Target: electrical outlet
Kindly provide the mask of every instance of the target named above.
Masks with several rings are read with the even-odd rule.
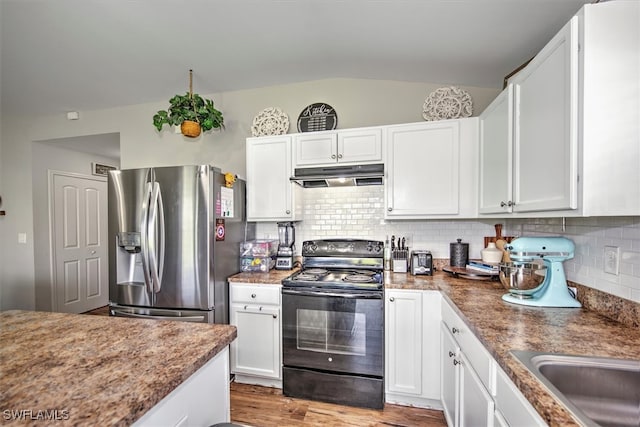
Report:
[[[604,246],[604,272],[607,273],[617,275],[619,274],[619,264],[620,248],[616,246]]]

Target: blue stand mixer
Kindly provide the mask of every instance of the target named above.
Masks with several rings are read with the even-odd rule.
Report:
[[[502,296],[503,300],[511,303],[530,306],[551,307],[581,307],[580,303],[571,294],[568,288],[562,262],[574,258],[575,246],[571,240],[563,237],[521,237],[514,240],[503,248],[508,252],[513,262],[500,264],[500,280],[510,293]],[[532,262],[542,259],[543,265]]]

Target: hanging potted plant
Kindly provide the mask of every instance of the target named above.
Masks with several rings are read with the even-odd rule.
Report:
[[[165,124],[176,126],[180,125],[182,134],[188,137],[194,138],[200,135],[201,131],[208,131],[212,129],[219,129],[224,128],[224,120],[221,112],[215,108],[212,100],[204,99],[199,95],[193,92],[192,87],[192,70],[190,70],[190,76],[189,91],[184,95],[176,95],[169,100],[170,105],[168,109],[158,111],[153,117],[153,124],[159,132]]]

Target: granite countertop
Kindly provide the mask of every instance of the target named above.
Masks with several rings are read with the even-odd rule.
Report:
[[[385,274],[385,289],[398,289],[440,290],[444,298],[453,303],[454,309],[542,417],[551,426],[581,426],[570,414],[524,366],[511,354],[510,350],[523,350],[640,360],[640,330],[612,320],[594,311],[583,308],[547,308],[522,306],[505,302],[500,298],[506,291],[499,282],[454,278],[442,272],[436,272],[433,277],[391,273]]]
[[[228,278],[228,282],[236,282],[258,284],[268,284],[281,285],[281,281],[299,270],[299,268],[295,268],[291,270],[277,270],[273,269],[266,273],[258,272],[244,272],[236,274]]]
[[[564,405],[557,401],[537,379],[511,354],[511,349],[640,360],[640,329],[633,326],[637,324],[637,313],[627,313],[638,309],[638,304],[623,304],[602,298],[603,312],[611,311],[611,305],[626,313],[616,313],[615,318],[632,318],[629,326],[598,313],[592,290],[579,286],[578,296],[590,300],[581,302],[591,308],[553,308],[531,307],[512,304],[502,301],[501,296],[506,293],[500,282],[457,278],[438,270],[433,276],[414,276],[409,274],[384,272],[384,289],[429,290],[440,291],[445,299],[452,303],[454,309],[542,417],[551,426],[579,426]],[[293,272],[273,271],[266,273],[243,273],[233,276],[229,281],[238,282],[276,284]]]
[[[13,420],[13,424],[58,425],[62,426],[101,425],[116,426],[132,424],[236,338],[236,327],[227,325],[207,324],[27,311],[7,311],[0,313],[0,409],[3,425],[12,423],[8,411],[31,411],[26,420]],[[57,411],[58,420],[48,422],[32,420],[41,411]]]

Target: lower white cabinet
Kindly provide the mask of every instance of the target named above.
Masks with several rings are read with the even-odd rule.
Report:
[[[229,348],[224,349],[170,393],[132,425],[136,427],[173,426],[177,427],[196,426],[207,426],[230,421],[229,357]]]
[[[530,403],[507,376],[473,333],[447,302],[442,300],[441,340],[442,350],[441,381],[441,397],[446,421],[450,427],[482,426],[511,427],[530,427],[547,425]]]
[[[281,330],[281,287],[277,285],[237,283],[230,283],[230,324],[237,326],[237,338],[231,345],[231,372],[236,375],[236,382],[255,384],[282,388],[282,369]]]
[[[449,426],[454,427],[477,426],[492,426],[494,414],[494,401],[469,360],[461,349],[448,326],[443,321],[442,326],[442,346],[443,350],[442,369],[442,401],[446,419]]]
[[[530,427],[547,425],[541,417],[529,402],[513,383],[500,367],[496,364],[496,377],[494,393],[494,399],[496,404],[495,413],[495,419],[500,420],[499,426],[525,426]]]
[[[440,351],[438,326],[440,322],[440,291],[386,290],[385,295],[385,332],[386,346],[385,369],[385,402],[431,408],[440,408]]]

